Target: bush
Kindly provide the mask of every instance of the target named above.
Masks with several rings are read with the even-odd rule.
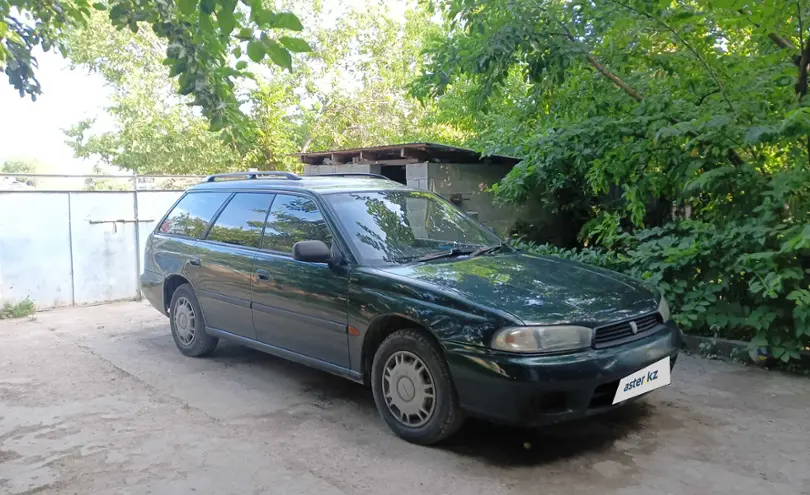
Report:
[[[10,302],[6,302],[0,310],[0,320],[5,319],[20,318],[34,314],[36,310],[36,306],[27,296],[23,301],[13,304]]]
[[[685,220],[617,236],[611,249],[584,248],[568,250],[551,246],[517,242],[516,246],[536,254],[559,256],[619,271],[654,284],[664,292],[673,311],[673,317],[685,332],[708,336],[747,340],[754,347],[768,347],[773,357],[786,362],[800,357],[798,352],[810,346],[810,259],[805,252],[810,244],[810,225],[780,223],[776,226],[761,223],[758,217],[718,224],[691,220]]]

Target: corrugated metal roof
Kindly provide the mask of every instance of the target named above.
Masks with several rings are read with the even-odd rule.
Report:
[[[470,163],[517,164],[521,159],[500,155],[485,156],[474,150],[428,142],[424,142],[357,148],[300,153],[298,155],[302,163],[317,165],[326,163],[338,165],[356,163],[387,163],[403,165],[428,161],[454,163]]]

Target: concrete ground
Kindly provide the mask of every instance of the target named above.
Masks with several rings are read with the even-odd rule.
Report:
[[[607,494],[810,494],[810,380],[687,356],[679,358],[671,385],[606,417],[535,431],[510,429],[471,420],[453,441],[435,448],[416,447],[394,437],[378,417],[369,390],[339,378],[251,350],[222,343],[211,359],[188,359],[175,350],[166,318],[142,302],[40,312],[34,320],[0,321],[0,494],[40,493],[351,494]]]

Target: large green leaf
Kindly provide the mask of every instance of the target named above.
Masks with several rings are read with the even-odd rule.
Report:
[[[209,129],[213,132],[219,131],[219,130],[223,129],[225,125],[225,121],[221,113],[218,113],[212,117],[210,121]]]
[[[234,29],[236,25],[236,20],[233,12],[225,10],[220,10],[217,14],[217,18],[220,29],[223,35],[226,36],[230,35]]]
[[[268,26],[275,17],[275,15],[272,11],[261,8],[261,4],[253,4],[251,11],[251,19],[255,21],[257,25],[263,28]]]
[[[281,67],[292,70],[292,58],[290,52],[276,41],[268,38],[264,34],[262,37],[262,43],[272,62]]]
[[[178,7],[183,14],[188,15],[192,14],[196,10],[197,0],[177,0]]]
[[[200,0],[200,9],[202,13],[209,15],[214,12],[216,4],[216,0]]]
[[[237,0],[219,0],[219,2],[222,7],[221,11],[225,11],[233,13],[237,4]]]
[[[299,38],[283,36],[278,39],[282,45],[290,51],[298,53],[311,51],[311,47],[309,45],[305,40]]]
[[[288,12],[284,12],[272,15],[268,20],[269,26],[267,27],[274,28],[287,29],[297,31],[302,31],[303,27],[299,19],[295,14]]]
[[[247,49],[247,53],[250,59],[256,62],[260,62],[264,57],[266,52],[265,48],[262,43],[256,40],[252,40],[248,42]]]
[[[210,16],[201,11],[199,17],[199,21],[200,29],[205,33],[211,33],[213,30],[213,24]]]

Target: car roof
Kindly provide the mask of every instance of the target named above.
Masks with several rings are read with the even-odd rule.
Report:
[[[370,176],[366,177],[358,176],[302,176],[296,179],[269,177],[260,177],[248,179],[228,180],[230,179],[207,181],[191,187],[188,191],[244,190],[250,190],[254,191],[269,190],[309,191],[319,194],[328,194],[354,192],[374,190],[414,190],[407,186],[389,179]]]

